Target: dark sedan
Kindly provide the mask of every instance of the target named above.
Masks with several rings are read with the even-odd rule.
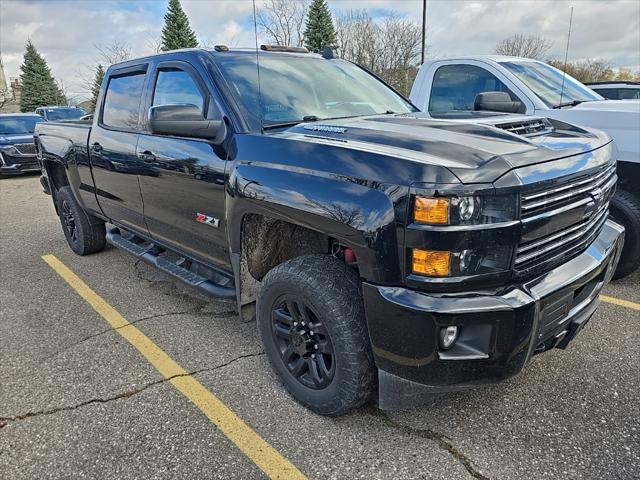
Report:
[[[5,176],[40,170],[36,155],[35,146],[33,140],[33,132],[37,123],[45,121],[40,115],[34,114],[0,114],[0,175]]]

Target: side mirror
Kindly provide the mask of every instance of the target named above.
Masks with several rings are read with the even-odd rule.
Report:
[[[475,97],[474,106],[474,110],[478,111],[480,110],[501,112],[510,113],[518,113],[519,110],[522,104],[518,101],[513,101],[508,93],[504,92],[482,92]]]
[[[197,106],[190,104],[175,104],[171,105],[164,105],[152,106],[149,110],[149,123],[151,131],[155,134],[208,139],[212,140],[215,143],[221,143],[226,134],[226,125],[222,119],[217,119],[213,120],[204,118],[203,114]]]

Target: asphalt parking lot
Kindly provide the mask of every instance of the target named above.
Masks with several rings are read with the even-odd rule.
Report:
[[[261,351],[254,322],[241,323],[231,302],[210,300],[113,247],[97,255],[78,257],[68,249],[49,197],[43,194],[36,176],[0,180],[0,476],[4,479],[33,478],[266,478],[266,474],[222,430],[118,332],[41,257],[53,254],[102,299],[176,362],[276,451],[271,460],[290,462],[304,477],[324,479],[510,479],[543,478],[640,479],[640,310],[640,277],[639,273],[605,287],[607,297],[588,326],[566,351],[555,350],[533,359],[523,374],[499,386],[434,398],[428,405],[407,411],[381,412],[371,405],[335,420],[314,415],[293,401],[280,386]],[[633,302],[626,306],[613,303],[617,299]]]

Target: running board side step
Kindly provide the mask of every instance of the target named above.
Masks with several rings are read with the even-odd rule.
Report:
[[[163,251],[154,245],[147,243],[143,244],[137,243],[121,235],[119,229],[115,228],[106,232],[106,239],[108,243],[129,253],[151,265],[191,286],[199,289],[204,293],[210,296],[222,298],[236,299],[236,292],[234,287],[225,286],[215,283],[208,279],[164,258],[160,255]]]

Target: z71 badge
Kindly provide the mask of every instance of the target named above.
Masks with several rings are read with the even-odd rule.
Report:
[[[200,213],[196,213],[195,220],[200,223],[201,223],[217,228],[219,227],[219,219]]]

